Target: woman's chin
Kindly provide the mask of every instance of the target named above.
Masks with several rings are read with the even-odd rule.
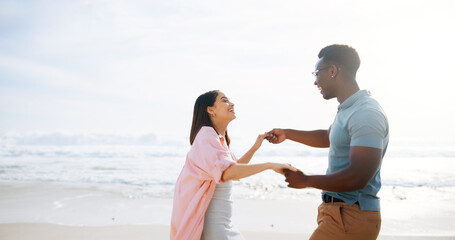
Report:
[[[234,115],[229,119],[229,123],[230,122],[235,119],[236,119],[236,116]]]

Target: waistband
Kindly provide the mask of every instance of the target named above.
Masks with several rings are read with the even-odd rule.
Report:
[[[323,194],[322,197],[322,201],[326,203],[341,202],[346,202],[341,199],[333,197],[327,194]],[[356,204],[358,204],[358,202],[353,203]]]

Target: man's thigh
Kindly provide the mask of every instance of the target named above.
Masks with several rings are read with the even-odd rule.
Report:
[[[322,240],[335,239],[339,240],[346,239],[352,240],[353,239],[359,239],[372,240],[376,239],[380,231],[381,219],[380,212],[376,211],[361,211],[357,204],[350,206],[345,203],[322,203],[318,209],[318,219],[317,217],[318,227],[311,236],[310,240]]]

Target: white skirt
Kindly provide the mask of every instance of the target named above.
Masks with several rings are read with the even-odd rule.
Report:
[[[202,236],[200,240],[244,240],[244,239],[240,232],[235,228],[231,222],[232,212],[233,203],[231,199],[232,187],[232,181],[228,181],[227,183],[221,184],[217,184],[215,191],[208,208],[205,214],[205,218]]]

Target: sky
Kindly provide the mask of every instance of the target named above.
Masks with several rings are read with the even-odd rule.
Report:
[[[311,1],[202,1],[198,0],[176,1],[151,1],[147,0],[109,1],[16,1],[0,0],[0,134],[24,134],[32,132],[52,132],[132,134],[155,134],[160,138],[188,138],[194,103],[199,95],[209,90],[218,89],[225,93],[235,104],[237,118],[229,126],[230,135],[254,140],[257,134],[278,127],[310,130],[328,128],[335,117],[338,103],[336,99],[324,100],[314,84],[314,70],[319,49],[335,43],[353,46],[360,55],[361,65],[356,78],[361,88],[369,90],[384,108],[390,123],[391,141],[401,142],[416,141],[435,145],[454,143],[455,102],[452,93],[455,86],[455,78],[453,73],[455,52],[454,1],[337,1],[333,0]]]

